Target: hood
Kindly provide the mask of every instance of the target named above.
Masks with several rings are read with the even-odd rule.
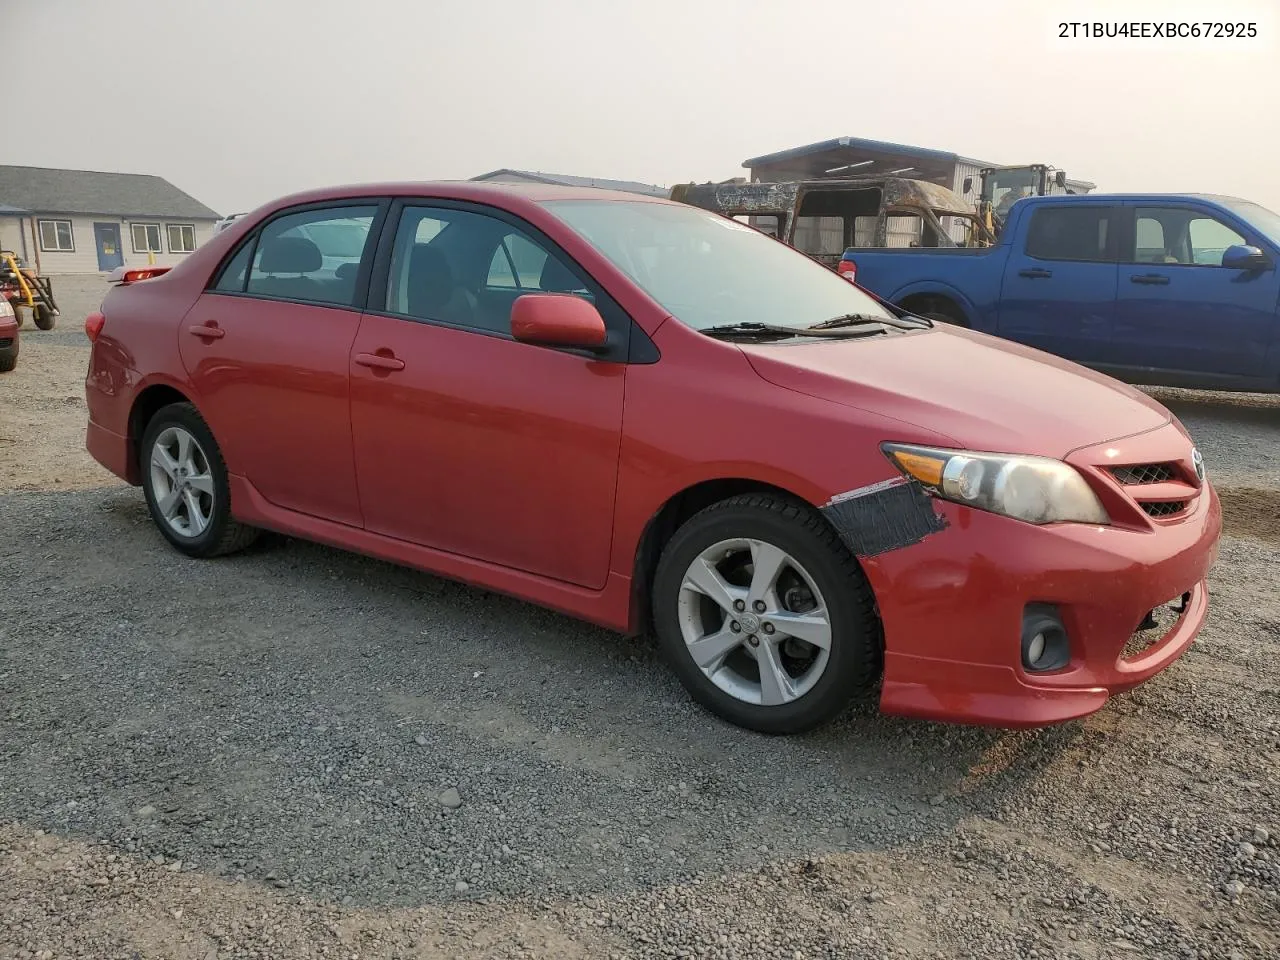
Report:
[[[777,386],[885,416],[952,438],[955,446],[980,451],[1030,454],[1061,458],[1073,450],[1151,430],[1173,419],[1165,408],[1140,391],[1084,367],[1028,347],[959,328],[939,325],[930,331],[872,338],[740,345],[757,374]],[[910,436],[884,438],[911,441]]]

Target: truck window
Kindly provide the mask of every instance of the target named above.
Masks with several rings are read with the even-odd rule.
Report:
[[[1226,249],[1235,245],[1245,245],[1245,239],[1233,230],[1215,219],[1207,217],[1196,217],[1189,222],[1189,236],[1193,264],[1221,266]]]
[[[1113,211],[1110,207],[1092,206],[1050,206],[1037,209],[1033,212],[1026,243],[1026,252],[1028,256],[1044,260],[1107,262],[1114,259],[1112,240]]]
[[[737,221],[744,223],[765,234],[775,238],[779,237],[779,217],[775,215],[737,215],[732,218]]]
[[[844,218],[839,216],[797,216],[794,234],[794,246],[805,253],[819,255],[840,255],[846,249]]]
[[[1220,266],[1227,247],[1247,242],[1236,231],[1203,212],[1184,207],[1140,207],[1135,210],[1135,247],[1131,260],[1138,263],[1153,263]]]

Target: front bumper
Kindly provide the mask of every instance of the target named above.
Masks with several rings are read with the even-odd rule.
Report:
[[[1066,524],[1039,527],[944,502],[937,503],[949,526],[915,545],[863,561],[878,600],[887,641],[881,711],[927,719],[1008,727],[1042,726],[1086,715],[1100,709],[1110,696],[1131,689],[1167,667],[1187,649],[1200,630],[1208,609],[1207,575],[1217,555],[1222,513],[1216,492],[1206,482],[1190,511],[1176,522],[1146,530]],[[1055,605],[1071,639],[1071,661],[1060,670],[1036,674],[1023,669],[1020,640],[1023,616],[1029,603]],[[1149,611],[1189,593],[1183,614],[1144,651],[1126,657],[1125,646]]]

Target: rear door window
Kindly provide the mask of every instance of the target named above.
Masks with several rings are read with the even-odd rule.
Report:
[[[330,305],[352,306],[356,290],[357,277],[363,260],[372,256],[370,232],[377,210],[376,205],[346,206],[323,209],[312,209],[283,216],[269,222],[260,232],[249,271],[246,292],[253,295]]]
[[[1109,262],[1115,259],[1114,231],[1115,217],[1114,208],[1090,205],[1086,206],[1044,206],[1033,212],[1026,243],[1027,256],[1043,260],[1094,262]]]

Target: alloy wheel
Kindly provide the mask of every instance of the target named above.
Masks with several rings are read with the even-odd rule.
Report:
[[[829,663],[832,638],[830,614],[814,579],[796,559],[777,546],[759,539],[741,538],[717,542],[696,556],[684,575],[677,605],[679,625],[689,656],[706,677],[721,690],[745,703],[775,707],[795,701],[814,689]]]
[[[208,458],[196,438],[182,426],[168,426],[158,434],[153,444],[149,461],[152,491],[159,514],[174,533],[185,538],[196,538],[205,532],[212,520],[215,505],[214,482]]]

